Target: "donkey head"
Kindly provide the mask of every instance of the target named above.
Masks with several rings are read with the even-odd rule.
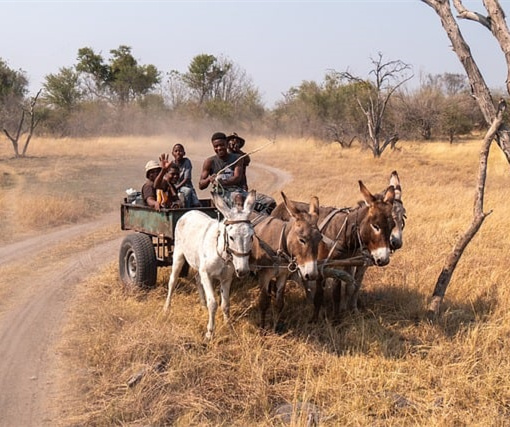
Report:
[[[393,186],[389,186],[382,196],[373,196],[360,180],[359,180],[360,190],[368,207],[366,213],[359,226],[360,237],[363,244],[368,250],[376,265],[383,266],[389,263],[391,250],[390,245],[390,238],[392,230],[395,226],[393,215],[393,205],[395,197],[395,190]]]
[[[403,243],[403,230],[405,226],[406,212],[401,198],[402,192],[400,180],[397,171],[393,171],[391,175],[389,183],[394,187],[395,191],[395,196],[393,204],[393,208],[392,212],[395,225],[392,229],[390,239],[390,246],[392,251],[394,251],[401,248]]]
[[[231,209],[219,194],[213,193],[214,204],[224,217],[223,223],[224,227],[223,234],[224,250],[232,261],[236,276],[241,277],[246,276],[249,272],[249,256],[252,250],[254,231],[253,226],[249,218],[254,206],[256,197],[256,192],[252,189],[243,204],[236,204]]]
[[[319,244],[322,240],[322,236],[317,226],[319,211],[319,202],[317,197],[312,197],[309,208],[309,212],[305,212],[299,211],[294,202],[288,199],[282,191],[284,204],[291,217],[288,227],[289,227],[286,240],[287,248],[291,256],[294,257],[303,279],[308,280],[314,280],[318,277],[317,260]]]

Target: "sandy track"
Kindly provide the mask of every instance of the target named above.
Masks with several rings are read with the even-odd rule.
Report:
[[[63,240],[68,240],[99,228],[113,223],[119,216],[119,212],[112,212],[93,222],[81,224],[70,227],[64,227],[54,231],[41,235],[26,239],[22,241],[0,247],[0,266],[4,265],[10,262],[23,259],[28,258],[41,251],[46,250],[53,245],[57,244]]]
[[[57,248],[71,239],[77,239],[92,232],[118,224],[119,213],[115,211],[93,222],[63,228],[47,234],[33,237],[20,242],[0,247],[0,273],[9,268],[8,280],[0,277],[1,301],[0,299],[0,427],[40,427],[57,425],[58,415],[59,372],[55,347],[61,338],[63,325],[71,314],[67,310],[76,288],[86,277],[101,270],[104,266],[116,260],[121,240],[125,235],[121,232],[114,240],[99,241],[91,248],[73,251],[65,256],[47,257],[52,251],[57,252]],[[250,166],[250,181],[259,191],[270,194],[285,186],[291,179],[290,175],[277,169],[255,163]],[[31,263],[39,257],[42,261]]]
[[[117,252],[121,238],[106,242],[82,253],[76,254],[54,268],[50,265],[42,271],[37,280],[30,283],[17,282],[17,286],[26,286],[23,290],[23,295],[17,295],[16,300],[2,316],[0,330],[0,389],[4,391],[0,395],[0,426],[32,426],[55,425],[50,421],[53,417],[51,409],[55,405],[50,401],[58,378],[54,373],[56,361],[54,347],[58,340],[60,331],[66,318],[66,307],[77,285],[83,278],[96,271],[112,260]],[[71,233],[76,231],[71,227]]]

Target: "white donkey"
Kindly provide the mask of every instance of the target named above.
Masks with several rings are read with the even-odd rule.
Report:
[[[219,281],[221,292],[221,305],[225,320],[229,320],[230,296],[230,289],[234,273],[239,277],[245,276],[250,272],[249,259],[253,242],[254,230],[249,218],[255,203],[256,193],[252,190],[247,197],[243,205],[236,205],[231,209],[219,195],[213,193],[213,200],[216,207],[224,217],[223,221],[215,220],[199,210],[192,210],[183,215],[176,224],[174,235],[175,240],[173,255],[172,270],[168,285],[168,294],[164,308],[166,312],[170,305],[172,293],[185,261],[199,273],[201,283],[197,284],[200,293],[204,292],[209,314],[209,320],[207,326],[206,338],[210,339],[214,332],[217,304],[214,294],[214,283]]]

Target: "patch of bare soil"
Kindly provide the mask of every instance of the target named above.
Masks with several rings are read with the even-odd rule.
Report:
[[[118,210],[92,222],[61,228],[52,232],[0,247],[0,391],[0,426],[10,427],[15,426],[38,427],[59,425],[59,398],[66,383],[61,365],[65,360],[56,353],[57,344],[63,339],[63,327],[72,314],[72,300],[76,289],[86,277],[101,270],[104,266],[116,260],[121,240],[124,236],[120,230]],[[291,178],[289,174],[261,164],[251,164],[250,169],[250,181],[256,190],[269,194],[276,192],[287,184]]]

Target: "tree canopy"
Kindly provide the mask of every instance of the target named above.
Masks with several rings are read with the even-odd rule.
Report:
[[[28,80],[23,70],[15,70],[9,67],[7,63],[0,57],[0,102],[5,103],[9,98],[22,99],[28,93]]]
[[[88,87],[93,94],[100,98],[105,98],[123,105],[135,100],[148,93],[160,82],[160,71],[153,65],[139,65],[137,61],[131,53],[131,47],[122,45],[117,49],[110,50],[111,57],[107,63],[100,54],[96,54],[89,46],[78,50],[78,62],[75,67],[77,72],[84,76],[85,80],[89,83]]]

